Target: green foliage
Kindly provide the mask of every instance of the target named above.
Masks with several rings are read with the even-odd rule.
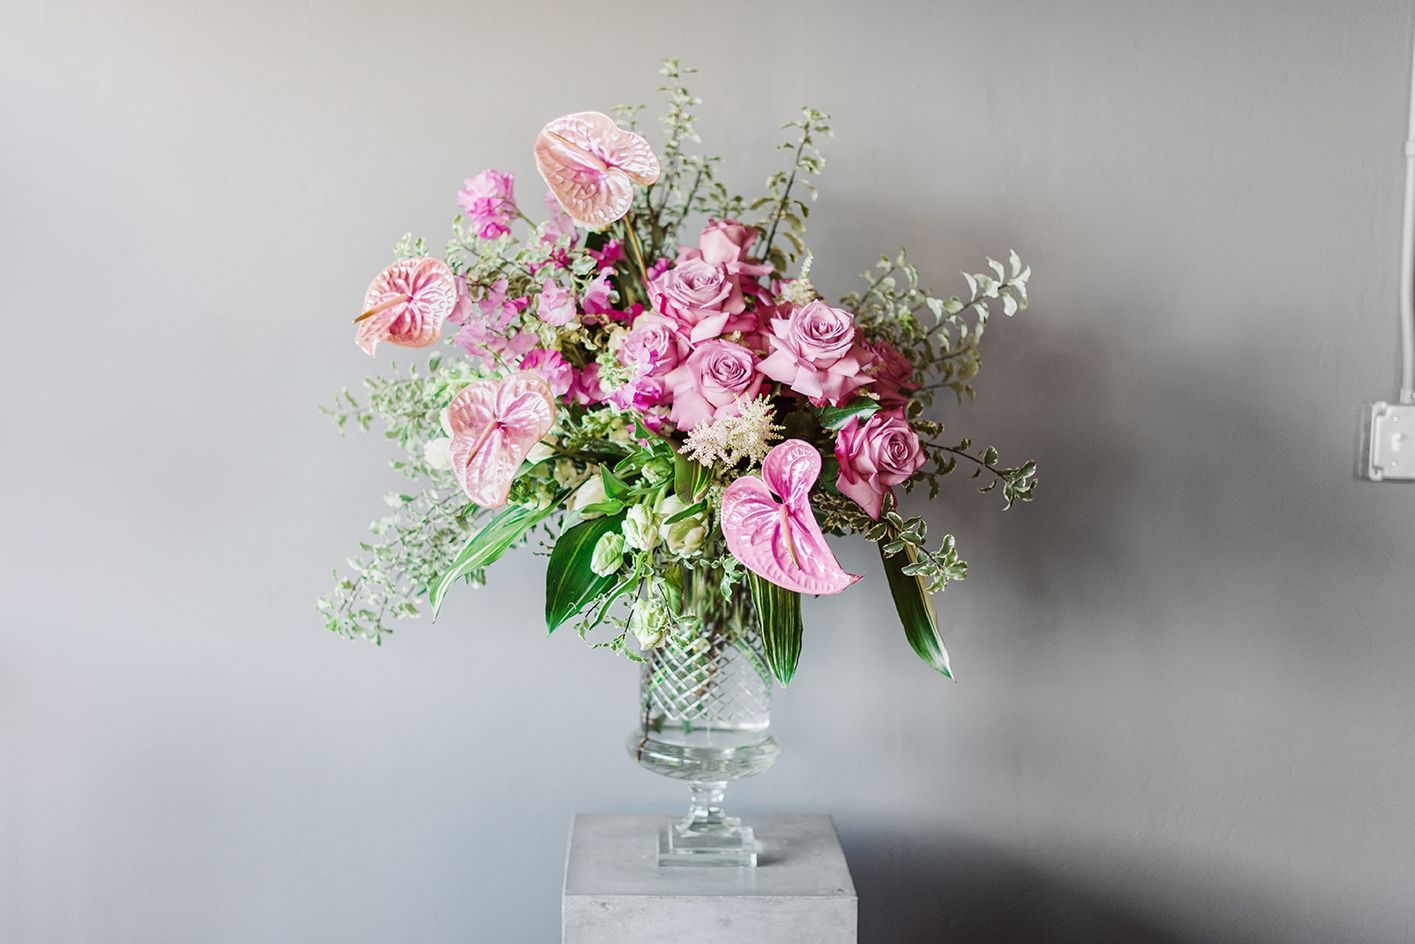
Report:
[[[590,519],[565,530],[556,542],[547,565],[545,614],[547,631],[552,633],[568,620],[578,615],[595,600],[608,591],[618,581],[612,573],[602,576],[595,573],[591,566],[595,550],[602,537],[618,530],[623,520],[623,513],[614,516]]]
[[[773,674],[783,687],[788,685],[795,673],[801,654],[803,629],[799,593],[778,586],[752,573],[747,573],[747,582],[762,637],[764,655]]]
[[[939,632],[937,615],[924,579],[918,572],[920,562],[916,545],[901,544],[899,550],[892,555],[884,545],[880,546],[881,557],[893,600],[908,641],[920,658],[937,671],[952,680],[953,676],[947,651]]]
[[[767,193],[750,204],[749,209],[765,209],[765,214],[757,225],[763,235],[755,253],[757,257],[771,263],[777,272],[787,272],[789,263],[801,257],[806,251],[804,238],[805,226],[817,193],[812,179],[822,171],[825,162],[817,147],[818,139],[832,135],[829,115],[809,107],[803,107],[800,118],[784,125],[782,129],[796,131],[795,139],[778,145],[778,151],[792,151],[792,162],[789,168],[774,173],[766,182]],[[789,244],[785,248],[774,245],[778,234]]]
[[[546,507],[534,507],[511,505],[500,512],[481,530],[470,538],[454,558],[446,570],[433,581],[429,588],[429,597],[435,619],[449,588],[456,580],[467,578],[479,583],[484,582],[484,570],[507,550],[523,538],[528,531],[558,509],[568,496],[568,491],[563,491]]]

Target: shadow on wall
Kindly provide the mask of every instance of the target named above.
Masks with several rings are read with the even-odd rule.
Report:
[[[860,944],[1121,944],[1190,944],[1192,939],[1175,936],[1098,894],[1062,881],[1004,852],[963,836],[872,830],[868,836],[844,843],[860,902]]]

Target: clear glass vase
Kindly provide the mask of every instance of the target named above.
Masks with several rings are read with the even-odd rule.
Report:
[[[629,751],[636,761],[653,772],[688,783],[691,799],[687,817],[664,827],[659,837],[658,865],[755,867],[758,848],[751,828],[722,813],[723,794],[730,781],[760,773],[773,764],[780,749],[768,732],[773,681],[763,655],[761,639],[746,595],[714,607],[718,612],[702,614],[687,634],[671,635],[664,645],[646,652],[641,678],[640,727],[629,737]]]

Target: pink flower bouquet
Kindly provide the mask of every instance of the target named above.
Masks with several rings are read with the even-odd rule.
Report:
[[[827,301],[815,287],[803,236],[828,117],[810,108],[789,125],[791,165],[769,178],[765,195],[749,202],[716,181],[717,158],[690,153],[692,96],[672,86],[666,139],[654,146],[640,134],[635,111],[577,113],[552,120],[527,143],[549,192],[530,209],[519,203],[514,175],[491,168],[468,178],[455,195],[460,214],[439,259],[420,240],[405,236],[391,265],[374,278],[357,313],[354,341],[369,355],[383,357],[387,346],[441,347],[416,367],[370,376],[363,399],[344,391],[331,413],[340,425],[382,422],[400,449],[393,466],[421,487],[388,498],[393,508],[320,608],[331,631],[381,642],[392,621],[438,610],[455,584],[483,582],[487,568],[511,547],[541,538],[551,549],[546,581],[546,628],[574,623],[582,635],[631,658],[714,618],[713,607],[750,594],[772,675],[787,684],[801,652],[800,594],[841,594],[861,578],[838,564],[825,535],[857,534],[876,544],[907,640],[929,666],[952,677],[930,596],[967,573],[951,535],[930,546],[923,518],[902,515],[899,495],[924,485],[931,500],[960,466],[1008,505],[1033,497],[1035,463],[1005,466],[991,447],[976,449],[969,439],[945,440],[930,408],[968,401],[987,318],[1026,308],[1028,272],[1015,254],[964,277],[966,295],[929,293],[904,253],[881,259],[861,290]],[[689,582],[715,592],[687,594]],[[670,86],[682,73],[669,63]]]

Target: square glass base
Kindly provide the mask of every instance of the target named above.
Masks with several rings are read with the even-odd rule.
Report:
[[[687,829],[682,821],[664,825],[658,835],[658,865],[663,868],[672,866],[750,868],[757,866],[757,846],[752,828],[741,824],[734,819],[705,830]]]

